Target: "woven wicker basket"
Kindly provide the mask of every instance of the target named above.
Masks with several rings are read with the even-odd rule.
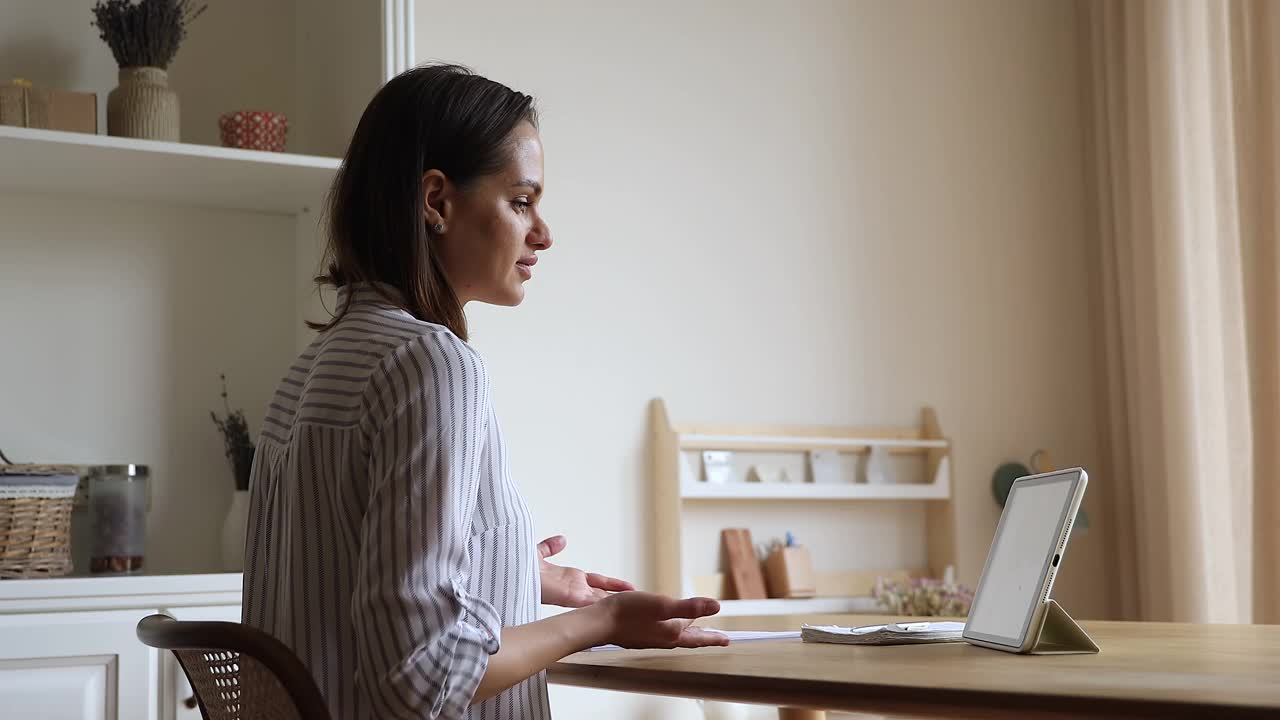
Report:
[[[72,507],[79,478],[74,468],[62,466],[0,465],[0,579],[54,577],[68,574],[72,569],[70,538]]]

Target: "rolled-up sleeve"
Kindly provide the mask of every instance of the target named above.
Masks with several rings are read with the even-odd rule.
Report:
[[[499,650],[501,620],[491,605],[466,593],[469,569],[468,542],[477,496],[483,445],[489,420],[488,381],[481,359],[471,348],[450,333],[438,332],[412,339],[385,358],[371,377],[364,399],[368,410],[363,431],[369,458],[369,498],[361,528],[358,576],[351,603],[358,661],[356,682],[363,700],[381,718],[458,718],[465,712],[487,667],[489,656]]]

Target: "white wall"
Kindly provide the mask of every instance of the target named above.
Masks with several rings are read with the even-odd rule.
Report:
[[[323,156],[340,156],[344,154],[353,131],[368,101],[384,80],[381,55],[382,3],[372,0],[304,0],[288,0],[305,10],[296,14],[294,37],[296,57],[296,86],[291,89],[297,97],[299,151]]]
[[[459,61],[539,98],[547,157],[546,212],[556,238],[519,309],[471,307],[474,340],[488,359],[515,467],[544,535],[563,531],[570,539],[567,562],[648,582],[651,570],[645,402],[662,395],[678,421],[915,424],[920,406],[932,403],[954,444],[962,580],[976,581],[999,512],[988,487],[995,466],[1046,446],[1058,464],[1092,465],[1097,456],[1091,372],[1075,30],[1072,5],[1055,1],[875,2],[655,1],[638,5],[566,0],[541,3],[418,3],[416,44],[419,58]],[[1087,500],[1096,528],[1076,538],[1056,594],[1077,617],[1111,613],[1097,491]],[[557,718],[668,716],[674,704],[556,688]],[[863,523],[880,508],[849,507],[847,523]],[[860,548],[859,563],[874,564],[875,545]]]

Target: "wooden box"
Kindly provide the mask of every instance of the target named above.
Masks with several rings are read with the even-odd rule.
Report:
[[[0,125],[14,126],[97,134],[97,94],[54,89],[34,88],[25,83],[16,83],[9,85],[0,86]]]
[[[809,552],[805,546],[780,547],[773,550],[768,556],[765,563],[765,572],[770,598],[810,598],[816,596],[816,579]]]

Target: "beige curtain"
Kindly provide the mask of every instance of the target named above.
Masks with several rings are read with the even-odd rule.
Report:
[[[1277,148],[1280,143],[1280,1],[1140,0],[1082,0],[1087,109],[1091,117],[1091,181],[1096,183],[1098,326],[1104,414],[1101,430],[1107,466],[1089,492],[1108,493],[1122,617],[1133,619],[1203,622],[1280,622],[1280,264],[1277,253]]]

